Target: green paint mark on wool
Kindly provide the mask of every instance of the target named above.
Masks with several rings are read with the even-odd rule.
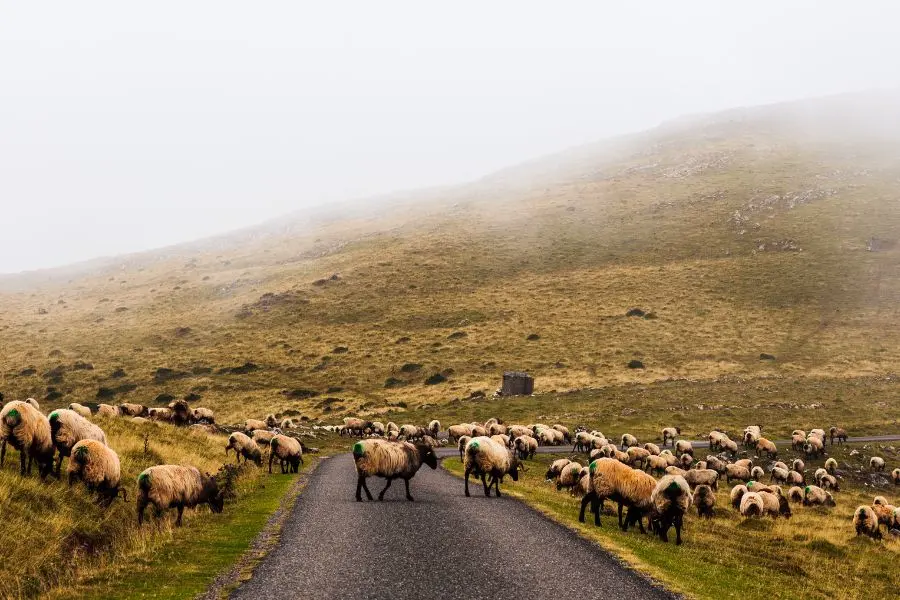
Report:
[[[670,491],[674,491],[679,490],[680,486],[677,481],[673,481],[669,484],[668,489]]]
[[[589,468],[589,472],[592,473],[596,470],[598,464],[597,460],[590,462]]]
[[[749,488],[752,487],[755,483],[754,481],[750,481],[747,483],[747,487]]]
[[[353,448],[353,452],[354,456],[359,457],[363,456],[365,452],[363,441],[359,441],[354,444]]]
[[[479,449],[480,445],[478,441],[471,441],[469,445],[471,448],[476,450]]]
[[[51,423],[52,422],[56,421],[59,417],[58,411],[54,411],[49,415],[48,419]]]
[[[149,472],[142,472],[138,477],[138,482],[139,488],[146,490],[150,487],[150,481],[151,477]]]
[[[808,493],[811,489],[811,487],[810,486],[806,486],[804,489],[804,491]]]

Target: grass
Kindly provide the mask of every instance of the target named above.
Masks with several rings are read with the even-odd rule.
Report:
[[[710,521],[698,519],[694,510],[686,520],[683,545],[664,544],[654,537],[641,535],[636,531],[620,532],[613,511],[602,516],[602,527],[595,528],[589,514],[585,526],[577,522],[580,501],[543,480],[546,465],[558,456],[538,455],[516,484],[508,480],[502,490],[586,537],[646,574],[688,597],[697,599],[762,597],[791,599],[798,598],[896,598],[896,582],[900,576],[900,541],[890,540],[880,543],[856,537],[850,521],[854,509],[860,504],[870,504],[875,493],[883,494],[896,503],[899,499],[897,489],[882,482],[874,489],[862,485],[868,479],[860,472],[861,462],[849,456],[849,451],[840,450],[838,460],[852,465],[841,482],[842,490],[835,493],[837,506],[833,508],[810,508],[794,505],[792,519],[745,520],[728,504],[728,487],[723,483],[717,495],[716,516]],[[444,466],[457,476],[462,474],[461,462],[456,458],[443,460]],[[819,465],[807,466],[809,474]]]

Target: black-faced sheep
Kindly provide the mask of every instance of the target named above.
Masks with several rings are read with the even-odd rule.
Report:
[[[798,486],[794,486],[789,489],[788,493],[788,497],[791,502],[797,503],[802,502],[804,496],[802,488]]]
[[[441,422],[435,419],[429,422],[427,429],[432,437],[437,438],[441,430]],[[507,432],[503,431],[502,434]]]
[[[621,446],[623,451],[627,450],[627,448],[634,446],[639,446],[639,441],[635,436],[626,433],[621,436]]]
[[[682,477],[667,475],[657,483],[651,494],[652,515],[651,522],[663,542],[668,542],[668,530],[674,525],[676,532],[676,545],[682,544],[681,533],[684,515],[692,505],[692,496],[688,484]],[[632,509],[629,509],[630,518]]]
[[[590,450],[593,446],[594,436],[585,431],[576,433],[572,452],[585,452]]]
[[[891,477],[894,484],[896,485],[900,485],[900,468],[895,468],[891,473]]]
[[[759,493],[748,491],[741,496],[739,509],[740,514],[745,517],[757,517],[762,516],[765,512],[765,504]]]
[[[244,429],[245,433],[250,434],[257,430],[264,430],[268,429],[267,424],[263,421],[256,419],[246,419],[244,425]]]
[[[832,475],[836,474],[838,464],[835,458],[831,457],[825,461],[824,468],[828,474],[832,474]]]
[[[870,458],[869,464],[870,468],[874,471],[884,471],[885,467],[885,462],[883,458],[875,456]]]
[[[694,451],[693,446],[691,441],[685,440],[679,440],[674,443],[675,453],[681,455],[687,454],[693,457]]]
[[[683,477],[691,487],[694,487],[704,485],[708,486],[714,490],[718,489],[719,472],[711,469],[692,469],[685,472]]]
[[[18,401],[13,401],[6,404],[0,412],[0,439],[4,440],[0,454],[0,467],[5,462],[6,443],[20,452],[20,475],[30,474],[32,462],[37,462],[39,474],[42,479],[52,471],[54,448],[52,441],[50,425],[48,419],[28,402]]]
[[[220,490],[214,477],[201,474],[197,468],[191,466],[173,465],[157,465],[144,470],[137,478],[138,488],[137,511],[139,525],[143,523],[145,510],[148,504],[153,504],[158,513],[169,508],[177,508],[176,527],[182,524],[182,515],[185,507],[192,508],[206,503],[214,513],[221,513],[224,505],[224,492]]]
[[[748,492],[748,488],[744,485],[736,485],[731,489],[730,494],[730,501],[732,505],[735,509],[739,509],[742,496]]]
[[[894,516],[897,510],[896,507],[888,503],[887,499],[883,496],[877,496],[873,499],[872,508],[876,515],[879,524],[884,524],[889,532],[894,520]]]
[[[226,457],[230,449],[234,449],[236,457],[236,461],[239,465],[241,457],[246,461],[253,461],[257,466],[261,466],[262,462],[261,450],[258,445],[252,438],[241,432],[234,432],[229,436],[228,443],[225,448]]]
[[[736,464],[726,465],[726,479],[727,483],[731,483],[732,479],[746,482],[751,479],[750,470],[746,467]]]
[[[836,478],[832,475],[826,473],[819,482],[819,486],[826,490],[840,491],[839,485]]]
[[[409,482],[423,464],[427,464],[431,469],[436,469],[438,460],[433,448],[423,444],[414,444],[410,442],[394,442],[378,439],[369,439],[357,442],[352,448],[357,476],[356,502],[362,501],[361,492],[365,491],[368,500],[374,500],[366,484],[367,477],[380,477],[387,480],[386,485],[379,494],[379,501],[383,500],[384,495],[391,485],[394,479],[403,479],[407,501],[415,501],[410,493]]]
[[[791,470],[797,471],[802,474],[805,469],[805,463],[799,458],[795,458],[791,464]],[[826,465],[827,463],[829,461],[826,461]]]
[[[473,473],[481,478],[483,484],[485,496],[489,497],[491,485],[495,490],[495,496],[500,498],[499,484],[505,475],[510,475],[513,481],[518,481],[518,472],[520,468],[520,464],[514,452],[487,437],[481,436],[472,439],[467,446],[464,459],[465,481],[465,495],[469,498],[469,476]],[[487,475],[491,477],[490,483],[486,479]]]
[[[751,479],[756,480],[761,480],[765,474],[764,468],[758,466],[754,466],[750,472]]]
[[[803,505],[806,506],[822,505],[827,506],[836,506],[836,504],[831,493],[827,492],[818,486],[805,486],[804,491]]]
[[[68,408],[83,417],[87,418],[91,418],[91,412],[90,408],[79,403],[70,403]]]
[[[762,500],[764,505],[764,514],[768,514],[774,518],[781,516],[785,518],[791,518],[792,512],[788,500],[782,494],[779,489],[776,493],[765,491],[756,492]]]
[[[193,423],[199,423],[212,425],[215,424],[215,414],[211,409],[202,407],[192,409],[190,421]],[[288,419],[282,421],[282,426],[284,429],[284,422],[290,420]]]
[[[462,461],[464,457],[464,453],[465,447],[471,439],[471,437],[467,435],[463,435],[458,438],[457,442],[457,446],[460,458],[460,461]],[[535,447],[537,444],[535,440]]]
[[[722,460],[714,455],[707,455],[705,460],[707,464],[707,468],[713,469],[714,470],[721,474],[724,474],[728,463]]]
[[[579,462],[570,462],[562,469],[556,482],[556,487],[558,491],[564,488],[571,488],[577,484],[580,479],[582,466]]]
[[[807,439],[803,449],[805,455],[809,458],[816,458],[824,453],[824,441],[817,436],[811,434]]]
[[[879,520],[874,510],[870,506],[861,505],[855,510],[853,518],[853,524],[855,528],[857,536],[862,535],[866,535],[877,540],[881,540],[882,536],[879,526]]]
[[[167,422],[172,422],[172,414],[171,410],[165,407],[155,407],[148,409],[148,418],[154,421]]]
[[[61,471],[61,465],[64,457],[69,457],[74,446],[82,440],[93,439],[106,445],[106,436],[102,429],[89,421],[74,411],[66,409],[59,409],[50,413],[48,417],[51,430],[51,438],[56,449],[59,453],[56,466],[56,473],[59,478]]]
[[[119,407],[101,403],[98,405],[97,416],[105,418],[117,417],[121,416],[121,411]]]
[[[670,443],[674,446],[676,438],[681,432],[680,428],[676,427],[666,427],[661,431],[662,446],[664,447]]]
[[[123,416],[129,416],[133,417],[140,416],[147,416],[149,409],[144,405],[132,403],[123,403],[118,406],[120,415]]]
[[[707,485],[699,485],[694,489],[693,502],[697,508],[699,517],[704,518],[713,518],[714,512],[716,501],[716,496],[711,487]]]
[[[560,424],[554,424],[551,428],[559,432],[563,435],[563,439],[564,443],[569,443],[571,440],[571,435],[569,429],[564,426]]]
[[[569,459],[562,458],[554,461],[550,464],[544,478],[548,481],[555,480],[559,475],[564,467],[571,462]]]
[[[846,430],[843,428],[832,426],[829,431],[831,444],[832,446],[836,437],[840,445],[847,441],[848,436]]]
[[[585,510],[590,503],[595,519],[595,525],[600,526],[600,503],[607,498],[618,502],[618,517],[619,525],[623,530],[627,529],[629,523],[638,522],[641,531],[645,532],[641,518],[651,507],[650,497],[656,486],[656,480],[651,476],[641,471],[636,470],[613,459],[601,458],[592,462],[589,468],[591,477],[590,491],[582,500],[579,516],[579,521],[583,523]],[[629,506],[629,517],[628,522],[623,521],[622,516],[624,506]]]
[[[67,466],[68,483],[69,487],[79,480],[85,483],[89,491],[98,493],[107,506],[122,492],[123,498],[127,501],[127,495],[124,488],[120,489],[120,464],[118,455],[103,442],[95,439],[85,439],[76,443],[72,448],[69,462]]]
[[[518,454],[520,460],[532,459],[534,455],[537,452],[538,446],[537,440],[530,436],[520,436],[514,439],[514,446]],[[460,452],[462,460],[462,451],[463,447],[461,447]]]
[[[300,464],[304,463],[302,455],[303,453],[302,446],[297,439],[280,434],[276,434],[270,441],[269,468],[269,473],[272,473],[272,463],[277,458],[280,464],[282,474],[289,473],[298,473]]]

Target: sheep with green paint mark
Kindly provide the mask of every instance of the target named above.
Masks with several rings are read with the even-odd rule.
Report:
[[[473,474],[481,478],[486,498],[490,496],[490,488],[494,487],[496,497],[500,497],[499,484],[507,474],[515,481],[518,481],[518,472],[522,466],[514,452],[484,436],[472,438],[466,447],[464,460],[465,496],[469,497],[469,477]],[[490,476],[490,483],[486,478]]]
[[[562,469],[556,482],[556,487],[558,491],[564,488],[571,488],[577,484],[580,478],[580,474],[582,469],[582,464],[573,461],[569,463]]]
[[[410,442],[393,442],[377,438],[358,441],[352,448],[357,476],[356,502],[362,501],[361,491],[365,491],[368,500],[374,500],[366,484],[367,477],[381,477],[388,481],[379,494],[379,501],[383,500],[385,494],[394,479],[400,479],[404,481],[407,501],[415,501],[410,493],[409,482],[423,464],[427,464],[431,469],[436,469],[438,460],[433,448],[423,444],[414,444]]]
[[[228,443],[225,448],[226,457],[230,450],[234,450],[237,464],[240,464],[240,459],[243,457],[245,461],[253,461],[257,466],[261,466],[262,462],[262,458],[261,451],[258,445],[252,438],[241,432],[234,432],[229,437]]]
[[[282,474],[299,472],[299,466],[303,461],[302,453],[303,455],[302,445],[297,439],[276,433],[272,438],[270,442],[269,469],[269,473],[272,474],[272,463],[277,458],[280,464]]]
[[[184,508],[192,508],[206,503],[214,513],[222,513],[224,504],[224,491],[220,490],[214,477],[202,474],[196,467],[177,465],[157,465],[144,470],[137,478],[138,489],[137,510],[139,525],[143,523],[145,509],[151,503],[158,513],[171,508],[177,508],[176,527],[181,525]]]
[[[619,525],[624,531],[633,523],[638,523],[642,534],[644,531],[642,517],[650,511],[652,504],[650,499],[657,482],[652,476],[609,458],[600,458],[590,464],[591,480],[590,492],[583,497],[578,520],[583,523],[586,508],[590,504],[596,526],[600,526],[600,504],[607,499],[615,500],[618,504],[618,517]],[[629,509],[627,522],[622,520],[623,510],[626,505]]]
[[[651,494],[650,500],[652,507],[651,524],[663,542],[668,542],[668,530],[674,525],[676,532],[676,545],[682,545],[681,532],[684,514],[688,511],[692,503],[692,494],[687,481],[679,476],[667,475],[657,483]],[[631,509],[629,509],[629,518],[631,518]]]
[[[91,493],[96,492],[107,506],[122,492],[123,497],[127,502],[127,495],[125,489],[120,487],[121,470],[118,455],[103,442],[95,439],[85,439],[76,443],[72,448],[69,462],[67,466],[68,483],[70,487],[77,481],[82,481]]]
[[[879,520],[874,510],[870,506],[862,505],[855,510],[852,522],[856,531],[856,536],[865,535],[873,539],[880,540],[882,536],[879,525]]]
[[[50,424],[52,441],[59,454],[56,465],[56,473],[59,478],[61,471],[61,465],[64,457],[69,457],[74,446],[82,440],[97,440],[105,445],[107,443],[106,436],[103,430],[75,412],[67,409],[59,409],[50,413],[48,420]]]
[[[29,403],[21,401],[13,401],[6,404],[0,412],[0,437],[4,442],[0,451],[0,467],[5,461],[6,443],[20,452],[20,475],[31,474],[32,461],[38,464],[39,474],[42,479],[52,471],[54,451],[49,420]]]
[[[804,491],[803,506],[810,506],[821,505],[826,506],[836,506],[836,504],[831,493],[828,492],[817,486],[805,486]]]

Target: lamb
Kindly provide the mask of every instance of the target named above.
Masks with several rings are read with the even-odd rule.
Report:
[[[699,485],[694,489],[693,502],[697,507],[699,517],[704,518],[712,518],[714,515],[714,511],[716,503],[716,496],[711,487],[707,485]]]
[[[797,486],[794,486],[789,489],[788,493],[788,497],[791,502],[802,502],[804,496],[803,493],[803,489]]]
[[[777,455],[777,448],[775,443],[763,437],[761,437],[756,440],[756,448],[757,456],[761,456],[763,453],[768,454],[769,458],[774,459]]]
[[[185,426],[190,424],[192,416],[192,413],[188,403],[184,400],[179,399],[169,403],[168,407],[172,415],[172,422],[177,426]]]
[[[718,485],[719,473],[714,470],[708,469],[693,469],[686,472],[683,476],[684,480],[692,487],[703,485],[711,487],[714,491],[718,489]]]
[[[210,408],[199,407],[192,410],[191,417],[191,421],[194,423],[198,423],[215,424],[215,417],[214,413]]]
[[[692,505],[692,495],[687,482],[682,477],[667,475],[658,482],[652,492],[650,500],[652,505],[653,515],[651,520],[662,541],[668,542],[668,531],[673,524],[676,531],[676,545],[682,544],[681,533],[684,515]],[[631,509],[629,509],[629,519],[631,516]]]
[[[50,424],[52,442],[59,454],[56,466],[56,474],[59,478],[61,471],[61,465],[64,457],[69,457],[73,448],[78,442],[88,439],[96,440],[105,445],[107,443],[105,434],[103,430],[75,412],[67,409],[59,409],[50,413],[48,420]]]
[[[855,510],[853,518],[853,524],[855,528],[857,536],[862,535],[866,535],[874,539],[879,540],[883,538],[879,526],[879,520],[874,510],[870,506],[861,505]]]
[[[520,460],[532,459],[538,448],[538,444],[536,440],[530,436],[520,436],[514,439],[514,446],[518,454]],[[462,450],[463,446],[461,446],[461,460],[462,458]]]
[[[634,436],[626,433],[622,435],[621,440],[621,446],[624,451],[630,447],[639,445],[638,439]]]
[[[563,441],[568,444],[571,440],[571,435],[569,429],[564,426],[560,424],[554,424],[551,428],[559,432],[563,435]]]
[[[650,455],[649,451],[638,447],[629,447],[627,451],[627,463],[636,468],[642,468]]]
[[[803,506],[819,505],[832,506],[836,506],[836,504],[831,493],[827,492],[818,486],[805,486],[804,491]]]
[[[764,469],[758,466],[754,466],[750,471],[750,475],[753,480],[761,480],[765,473]]]
[[[470,424],[451,425],[448,429],[448,436],[451,441],[458,441],[460,437],[465,436],[472,437],[473,433],[473,426]]]
[[[172,412],[167,408],[164,407],[160,408],[148,408],[148,416],[150,419],[155,421],[170,422],[172,421]]]
[[[691,442],[687,440],[679,440],[675,442],[675,453],[680,454],[678,455],[688,454],[693,457],[694,451],[693,446]]]
[[[649,442],[643,443],[643,448],[648,451],[652,455],[660,455],[660,448],[655,444]]]
[[[214,477],[201,474],[197,468],[191,466],[171,465],[156,465],[145,470],[137,477],[138,489],[137,509],[139,526],[143,523],[145,510],[148,504],[153,504],[158,513],[169,508],[177,508],[176,526],[181,526],[184,507],[192,508],[206,503],[214,513],[222,513],[224,505],[224,491],[220,490]]]
[[[441,423],[436,419],[430,421],[427,427],[428,431],[432,437],[437,438],[441,430]],[[500,433],[506,433],[504,431]]]
[[[595,525],[600,527],[600,503],[607,498],[618,502],[618,519],[620,528],[627,530],[628,524],[638,522],[641,532],[645,532],[641,517],[652,505],[650,498],[657,481],[651,476],[641,471],[635,470],[613,459],[602,458],[592,462],[589,468],[591,477],[590,491],[583,497],[578,521],[583,523],[585,511],[589,503],[595,518]],[[623,523],[622,515],[624,506],[629,506],[628,521]]]
[[[838,427],[832,426],[829,431],[831,443],[833,447],[835,438],[839,439],[838,440],[839,444],[842,444],[846,442],[848,437],[846,430]]]
[[[569,463],[562,469],[556,482],[557,491],[563,488],[571,488],[577,484],[580,479],[582,467],[580,463],[574,461]]]
[[[98,405],[97,416],[106,418],[107,417],[116,417],[121,416],[121,412],[119,407],[101,403]]]
[[[735,464],[726,465],[726,482],[730,484],[732,479],[736,479],[745,482],[749,481],[751,479],[751,475],[749,469],[743,466]]]
[[[70,403],[68,408],[81,416],[89,419],[91,415],[91,411],[88,407],[78,403]]]
[[[388,480],[377,498],[382,501],[394,478],[404,480],[407,501],[415,501],[410,492],[409,482],[423,464],[427,464],[431,469],[436,469],[438,462],[434,449],[424,444],[414,444],[410,442],[393,442],[375,438],[358,441],[353,447],[354,462],[357,474],[357,486],[355,498],[358,503],[362,501],[361,491],[365,491],[368,501],[374,500],[366,484],[367,477],[380,477]]]
[[[742,497],[749,491],[745,485],[736,485],[731,489],[730,494],[730,501],[732,505],[735,509],[739,509]]]
[[[741,515],[745,517],[761,516],[766,512],[765,504],[759,493],[755,492],[745,492],[741,498],[739,510]]]
[[[805,465],[803,461],[799,458],[795,458],[791,464],[791,470],[793,470],[802,473],[805,469]],[[826,461],[826,469],[828,464],[828,461]],[[833,460],[832,458],[828,460]],[[836,461],[835,464],[836,466]]]
[[[225,450],[226,456],[231,449],[235,450],[236,462],[238,465],[242,456],[246,461],[251,460],[259,467],[262,463],[261,450],[256,442],[245,434],[241,432],[234,432],[229,437]]]
[[[4,441],[0,450],[0,467],[4,463],[7,443],[20,452],[20,475],[30,474],[32,462],[37,462],[41,480],[52,471],[54,448],[52,441],[50,425],[48,419],[28,402],[18,401],[10,401],[0,411],[0,440]]]
[[[875,456],[872,456],[869,461],[870,467],[873,471],[884,471],[885,467],[885,462],[883,458]]]
[[[767,514],[775,518],[782,516],[789,518],[793,515],[787,498],[783,496],[779,488],[775,493],[765,491],[757,492],[762,500],[764,505],[764,514]]]
[[[481,436],[472,439],[466,447],[464,463],[465,473],[465,495],[469,498],[469,477],[473,472],[481,478],[484,489],[485,496],[489,498],[491,485],[495,490],[495,496],[500,498],[499,484],[503,477],[508,474],[514,481],[518,481],[518,473],[520,465],[516,454],[487,437]],[[486,479],[486,475],[492,477],[489,484]]]
[[[680,428],[676,427],[666,427],[661,431],[662,445],[665,447],[670,441],[674,447],[676,438],[681,432]]]
[[[282,474],[289,473],[298,473],[300,464],[304,462],[302,456],[303,451],[302,446],[298,440],[281,434],[277,434],[272,437],[270,444],[271,451],[269,455],[269,473],[272,474],[272,464],[276,456],[279,460]]]
[[[70,487],[78,480],[84,481],[89,491],[98,493],[107,507],[119,495],[120,487],[120,462],[117,454],[102,441],[94,439],[83,439],[75,444],[71,449],[71,457],[67,466],[68,482]],[[127,501],[126,489],[121,488],[123,499]]]
[[[827,459],[824,465],[826,472],[833,475],[836,474],[838,464],[835,458],[831,457],[832,458]]]
[[[146,416],[149,410],[145,405],[130,403],[123,403],[118,406],[120,415],[133,417],[138,416]]]
[[[558,477],[564,467],[571,462],[569,459],[562,458],[556,460],[549,466],[545,476],[545,479],[549,481],[554,479]]]
[[[257,430],[266,430],[268,427],[265,422],[257,419],[246,419],[245,424],[244,430],[248,435]]]

